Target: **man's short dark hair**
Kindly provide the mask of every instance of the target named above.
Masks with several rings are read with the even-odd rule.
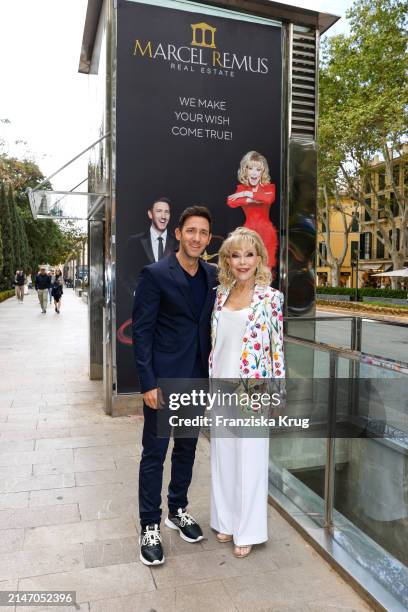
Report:
[[[169,198],[165,197],[159,197],[161,198],[156,198],[153,202],[150,207],[150,210],[153,210],[155,204],[161,202],[167,203],[170,209],[171,207],[171,202]]]
[[[195,205],[187,208],[181,213],[178,224],[178,228],[181,230],[188,218],[193,216],[202,217],[208,220],[210,229],[211,230],[212,219],[211,214],[208,208],[204,206]]]

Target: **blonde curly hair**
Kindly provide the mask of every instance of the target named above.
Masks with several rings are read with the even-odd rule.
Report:
[[[259,163],[262,167],[262,173],[260,181],[262,185],[270,183],[271,181],[268,164],[266,158],[258,152],[254,151],[250,151],[245,154],[240,163],[240,166],[238,172],[238,181],[244,185],[249,186],[248,175],[247,171],[249,165],[253,163]]]
[[[229,259],[233,251],[241,248],[245,245],[249,245],[255,248],[257,255],[261,258],[257,267],[255,275],[255,284],[262,286],[269,286],[271,282],[272,278],[271,272],[268,266],[268,255],[263,241],[257,232],[244,227],[238,227],[226,238],[221,247],[218,254],[218,278],[221,285],[229,290],[233,286],[235,279],[230,269]]]

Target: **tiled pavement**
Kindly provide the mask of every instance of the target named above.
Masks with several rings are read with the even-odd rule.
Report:
[[[45,316],[41,314],[35,295],[29,295],[22,306],[10,298],[0,306],[0,590],[76,590],[79,611],[104,612],[181,612],[278,611],[282,612],[359,611],[370,609],[354,592],[273,509],[269,509],[270,541],[259,547],[245,560],[234,559],[231,544],[218,544],[209,527],[209,446],[206,438],[199,441],[193,484],[190,491],[191,509],[205,529],[206,540],[190,545],[164,527],[164,539],[167,561],[163,566],[150,570],[138,561],[137,476],[142,421],[140,417],[109,418],[102,412],[102,383],[89,381],[87,375],[87,307],[69,290],[65,290],[61,316],[50,309]],[[74,608],[43,608],[17,607],[22,610],[70,610]]]

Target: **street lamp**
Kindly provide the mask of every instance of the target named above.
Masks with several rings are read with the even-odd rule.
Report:
[[[358,274],[359,270],[358,263],[359,262],[358,253],[356,252],[352,261],[352,266],[355,267],[355,277],[356,281],[355,286],[355,301],[358,302],[358,282],[359,282],[358,278]]]

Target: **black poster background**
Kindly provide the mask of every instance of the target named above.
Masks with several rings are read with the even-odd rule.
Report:
[[[137,375],[130,342],[131,330],[129,323],[131,316],[135,274],[143,263],[131,256],[127,244],[130,236],[146,231],[151,226],[146,211],[156,198],[166,196],[172,201],[171,217],[168,229],[173,232],[180,214],[185,207],[195,204],[205,204],[213,214],[213,235],[220,237],[214,239],[207,250],[209,254],[216,253],[223,237],[236,227],[244,224],[245,216],[240,206],[234,209],[227,206],[226,197],[235,192],[238,183],[237,174],[241,157],[253,149],[265,156],[268,162],[271,179],[276,188],[276,198],[271,207],[270,218],[279,232],[280,222],[281,114],[281,29],[276,27],[120,0],[118,8],[117,119],[116,148],[116,308],[117,334],[116,350],[118,393],[138,391]],[[233,69],[234,75],[202,74],[200,65],[183,64],[188,70],[171,69],[176,62],[134,53],[136,38],[143,48],[151,40],[153,53],[158,44],[191,47],[192,37],[191,25],[203,22],[216,28],[215,43],[217,51],[252,57],[253,67],[257,67],[257,58],[267,58],[268,74]],[[232,140],[174,136],[171,132],[172,127],[182,125],[193,128],[207,128],[232,132]],[[183,111],[229,117],[229,125],[216,126],[177,121],[175,112]],[[225,101],[226,111],[182,108],[178,97]],[[210,65],[213,50],[203,49],[203,57]]]

